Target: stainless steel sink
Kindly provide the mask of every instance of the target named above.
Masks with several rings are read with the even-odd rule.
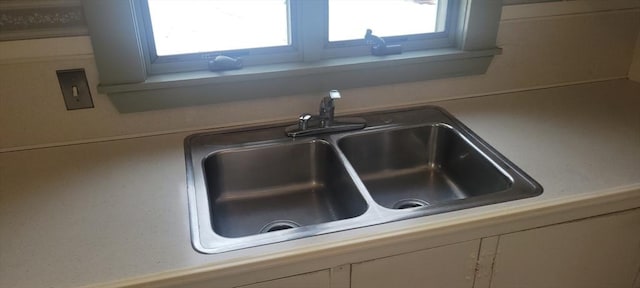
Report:
[[[395,209],[404,209],[435,205],[503,191],[510,187],[511,183],[509,176],[461,135],[448,125],[438,124],[407,128],[388,129],[348,136],[339,141],[339,146],[375,201],[386,208]]]
[[[542,187],[453,117],[439,108],[430,106],[409,110],[384,112],[358,115],[367,121],[367,129],[297,138],[285,137],[284,126],[258,127],[249,130],[196,134],[185,139],[185,147],[192,241],[195,249],[203,253],[216,253],[279,242],[445,212],[536,196],[542,193]]]
[[[363,214],[367,208],[367,204],[339,160],[331,144],[321,140],[312,140],[305,142],[295,142],[272,145],[261,145],[218,151],[207,157],[203,162],[209,199],[213,228],[216,233],[225,237],[239,237],[328,222],[355,217]]]

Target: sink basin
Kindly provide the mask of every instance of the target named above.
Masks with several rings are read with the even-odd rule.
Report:
[[[361,130],[292,138],[285,136],[285,128],[288,124],[214,133],[201,133],[185,138],[185,156],[192,243],[196,250],[203,253],[218,253],[264,245],[396,221],[536,196],[542,193],[542,187],[455,118],[438,107],[428,106],[414,109],[356,115],[366,120],[368,126]]]
[[[509,188],[512,182],[508,176],[495,165],[492,161],[452,128],[445,125],[429,125],[417,127],[384,130],[345,137],[339,141],[339,147],[356,171],[374,200],[379,204],[389,209],[404,209],[435,205],[445,202],[495,193]]]
[[[223,237],[240,237],[356,217],[363,214],[367,208],[366,203],[337,157],[334,149],[326,141],[312,140],[313,141],[251,147],[219,151],[204,159],[204,172],[206,179],[214,231]]]

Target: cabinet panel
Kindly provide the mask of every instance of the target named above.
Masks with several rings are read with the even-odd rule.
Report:
[[[495,261],[491,288],[532,288],[579,287],[583,288],[622,287],[633,287],[634,279],[640,267],[640,209],[603,216],[500,236],[497,255]]]
[[[237,287],[235,288],[302,288],[300,287],[309,288],[331,288],[331,275],[330,270],[322,270],[320,271],[304,274],[297,275],[289,277],[268,281]]]
[[[433,287],[462,288],[472,288],[480,240],[475,240],[451,245],[373,260],[352,265],[352,271],[351,288],[384,288],[395,287],[410,288],[414,287],[425,288]]]

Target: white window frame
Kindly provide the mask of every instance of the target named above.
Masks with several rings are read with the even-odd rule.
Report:
[[[206,70],[206,61],[195,61],[191,63],[154,63],[150,56],[142,15],[139,8],[142,0],[83,0],[84,7],[100,77],[99,91],[108,95],[120,112],[132,112],[264,97],[269,97],[321,91],[427,80],[437,78],[481,74],[486,71],[494,55],[501,51],[495,45],[502,4],[502,0],[450,0],[455,22],[445,39],[425,50],[408,51],[398,55],[376,56],[357,54],[367,47],[329,47],[326,43],[326,25],[312,26],[307,23],[322,23],[326,20],[327,6],[326,1],[314,0],[292,0],[292,9],[300,9],[297,13],[304,16],[305,34],[298,30],[299,49],[284,56],[289,63],[253,63],[240,70],[213,72]]]
[[[299,48],[303,44],[298,41],[299,35],[298,31],[291,29],[290,34],[291,46],[246,49],[236,50],[231,53],[222,54],[218,52],[196,53],[189,55],[177,55],[156,57],[153,49],[152,40],[153,42],[151,22],[148,15],[142,15],[147,13],[149,8],[145,1],[138,0],[133,2],[134,4],[139,26],[142,27],[139,31],[148,75],[154,75],[181,72],[194,71],[203,71],[208,69],[208,61],[218,55],[222,55],[242,58],[245,67],[251,66],[293,62],[297,62],[302,60],[302,53]],[[295,0],[289,8],[289,13],[291,17],[290,22],[300,22],[298,8],[299,2]]]

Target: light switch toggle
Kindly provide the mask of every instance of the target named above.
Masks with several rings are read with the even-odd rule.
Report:
[[[76,86],[72,86],[72,96],[77,99],[74,100],[78,101],[81,99],[78,99],[79,95],[78,87]]]
[[[89,87],[84,69],[73,69],[69,70],[60,70],[56,71],[67,110],[85,109],[94,107]]]

